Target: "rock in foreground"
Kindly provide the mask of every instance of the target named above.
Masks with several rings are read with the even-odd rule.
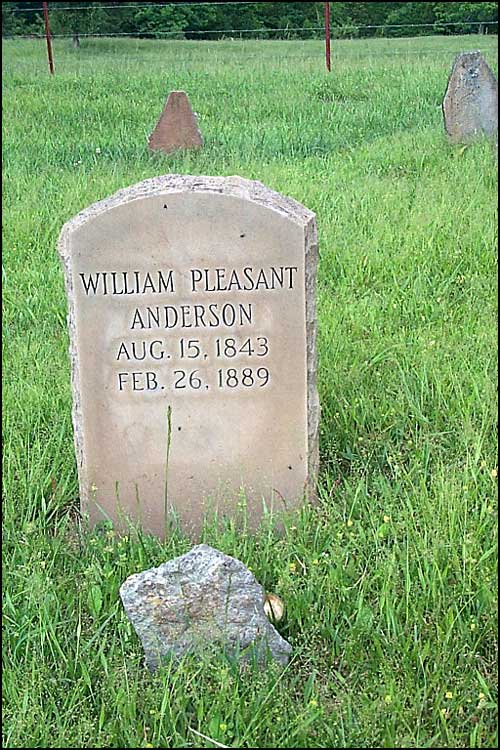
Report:
[[[282,638],[268,620],[264,612],[264,591],[251,572],[239,561],[205,544],[194,547],[189,553],[153,568],[131,576],[120,587],[120,595],[126,612],[142,642],[147,666],[152,670],[156,669],[164,656],[181,657],[188,653],[200,653],[214,647],[224,649],[231,655],[239,654],[243,657],[255,653],[259,660],[264,660],[269,652],[281,664],[287,664],[291,648],[290,644]]]

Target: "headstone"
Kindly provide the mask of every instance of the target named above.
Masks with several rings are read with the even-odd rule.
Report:
[[[491,139],[497,138],[498,126],[498,86],[494,75],[479,51],[457,55],[452,69],[443,103],[443,112],[446,132],[452,143],[469,143],[483,135]]]
[[[316,294],[317,236],[315,215],[298,203],[274,192],[259,183],[237,178],[170,175],[146,180],[84,210],[64,226],[59,241],[68,297],[73,396],[73,417],[82,507],[92,523],[107,517],[122,529],[130,519],[148,532],[163,536],[167,523],[176,518],[188,533],[196,535],[208,514],[235,518],[244,503],[250,527],[257,526],[264,512],[295,509],[313,495],[317,472],[319,407],[316,386]]]
[[[149,148],[153,150],[159,150],[169,153],[181,149],[194,149],[203,147],[203,139],[197,123],[197,119],[191,107],[187,94],[182,91],[172,91],[169,95],[163,111],[153,131],[149,137]]]
[[[262,588],[253,575],[240,561],[206,545],[198,545],[186,554],[152,569],[131,576],[121,585],[120,594],[124,608],[143,645],[146,663],[151,670],[156,670],[164,657],[179,658],[189,653],[204,653],[223,650],[231,657],[238,656],[243,659],[252,658],[264,663],[269,654],[284,666],[288,661],[292,647],[275,629],[266,617],[264,609],[265,596]]]

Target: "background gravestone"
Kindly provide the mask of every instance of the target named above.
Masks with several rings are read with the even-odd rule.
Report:
[[[59,241],[68,297],[74,407],[73,416],[82,508],[93,522],[107,517],[123,528],[126,516],[141,523],[146,531],[163,535],[167,516],[176,515],[187,530],[196,534],[209,511],[235,516],[239,501],[246,500],[250,525],[257,525],[264,507],[282,510],[297,507],[313,490],[317,473],[319,408],[316,386],[316,288],[317,239],[315,215],[296,202],[274,192],[259,183],[238,178],[169,176],[146,180],[84,210],[64,226]]]
[[[443,103],[443,112],[445,124],[445,129],[452,143],[468,143],[483,135],[492,139],[497,138],[498,126],[498,86],[495,77],[480,52],[458,54],[452,69]]]
[[[154,129],[149,138],[149,148],[153,150],[161,150],[168,153],[181,149],[201,148],[203,144],[203,139],[197,123],[197,119],[192,109],[186,93],[182,91],[172,91],[169,96],[163,111]]]

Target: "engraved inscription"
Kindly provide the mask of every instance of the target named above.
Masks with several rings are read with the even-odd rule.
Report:
[[[114,350],[114,360],[120,366],[114,382],[118,392],[139,394],[148,393],[161,393],[169,390],[207,393],[213,389],[245,390],[265,388],[272,381],[270,368],[256,366],[224,369],[217,367],[219,360],[253,363],[269,356],[271,349],[270,338],[258,330],[259,315],[257,303],[249,301],[241,302],[210,302],[210,295],[227,292],[258,293],[281,291],[293,291],[297,282],[298,266],[261,267],[246,266],[242,268],[192,268],[179,275],[172,269],[147,272],[110,271],[78,274],[86,297],[105,296],[110,295],[124,298],[124,304],[131,304],[129,316],[129,330],[135,333],[153,331],[173,331],[174,335],[154,339],[138,338],[120,340]],[[190,295],[204,294],[204,299],[198,304],[167,304],[136,306],[132,299],[137,296],[166,294],[188,299]],[[187,329],[232,329],[257,329],[250,335],[191,338],[175,335]],[[124,370],[123,365],[139,363],[159,366],[157,370]],[[179,365],[187,360],[199,363],[197,370],[179,369]]]

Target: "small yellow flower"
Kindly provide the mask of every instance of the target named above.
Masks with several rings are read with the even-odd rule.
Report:
[[[296,571],[296,564],[292,562],[293,563],[289,563],[289,569],[292,573]]]
[[[319,561],[316,557],[312,562],[312,564],[316,566],[319,565]]]
[[[497,478],[498,473],[498,469],[496,468],[495,468],[491,471],[491,475],[493,479]]]
[[[481,701],[485,699],[486,697],[484,693],[480,692],[478,696],[479,700]]]
[[[445,698],[449,700],[453,698],[453,693],[451,691],[447,691],[445,695]]]
[[[384,515],[383,519],[385,523],[389,523],[391,519],[391,517],[387,515]]]
[[[448,716],[447,715],[447,710],[446,708],[442,708],[440,711],[441,715],[444,717]]]
[[[471,631],[475,631],[477,626],[476,623],[471,623],[470,625],[470,629]]]
[[[391,704],[392,702],[392,696],[390,695],[386,695],[384,699],[386,704]]]
[[[317,701],[313,699],[309,701],[309,706],[312,708],[316,708],[318,705]]]
[[[352,519],[348,519],[347,524],[348,527],[352,527],[353,526],[353,522]]]
[[[222,732],[223,730],[223,732],[227,730],[227,725],[225,723],[221,723],[219,727]]]

